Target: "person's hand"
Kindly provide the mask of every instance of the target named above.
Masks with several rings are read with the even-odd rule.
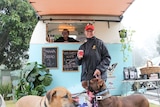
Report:
[[[82,50],[78,50],[77,55],[78,59],[82,59],[84,54],[84,51]]]
[[[78,54],[77,55],[78,59],[82,59],[84,57]]]
[[[96,69],[93,75],[94,76],[97,78],[101,78],[101,74],[100,70]]]

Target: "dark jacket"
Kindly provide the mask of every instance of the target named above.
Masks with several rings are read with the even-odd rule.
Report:
[[[87,38],[87,42],[86,42],[80,46],[79,50],[84,50],[84,55],[82,59],[80,61],[77,57],[76,60],[77,58],[77,63],[78,65],[82,65],[81,81],[93,79],[91,78],[95,78],[94,77],[93,75],[95,70],[98,69],[101,71],[101,78],[105,80],[106,80],[107,76],[107,72],[106,71],[109,66],[111,58],[106,47],[103,42],[103,41],[95,37],[91,37],[93,38]]]
[[[78,42],[80,41],[73,39],[75,38],[68,37],[68,41],[66,42]],[[64,38],[62,37],[59,38],[53,42],[65,42]]]

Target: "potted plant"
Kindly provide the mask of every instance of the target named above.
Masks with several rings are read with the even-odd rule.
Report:
[[[53,79],[52,78],[52,74],[50,74],[49,69],[47,69],[44,65],[40,64],[36,63],[38,62],[33,62],[31,63],[27,63],[27,64],[23,69],[19,70],[12,71],[11,73],[14,78],[15,75],[13,74],[19,75],[19,78],[17,78],[18,80],[17,79],[17,84],[15,84],[14,92],[14,96],[16,100],[17,100],[22,97],[28,95],[36,95],[40,96],[44,94],[46,92],[46,88],[45,87],[50,85],[51,84]]]
[[[127,30],[125,29],[121,29],[123,30],[119,30],[119,34],[120,38],[126,38],[127,36]]]
[[[123,54],[123,61],[126,62],[128,58],[128,54],[127,53],[132,51],[132,45],[131,47],[133,33],[136,31],[132,30],[122,29],[123,30],[119,30],[120,41],[121,45],[121,50]]]

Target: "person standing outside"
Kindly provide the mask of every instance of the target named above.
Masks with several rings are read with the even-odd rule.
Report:
[[[77,53],[77,57],[76,60],[78,65],[82,65],[81,80],[83,88],[87,89],[85,88],[88,88],[83,86],[83,82],[85,82],[92,79],[93,78],[97,77],[97,76],[105,80],[107,79],[107,68],[108,68],[110,64],[111,58],[109,54],[108,50],[104,44],[102,40],[99,39],[94,36],[94,26],[91,24],[87,24],[85,27],[85,31],[84,31],[87,41],[79,47],[79,49]]]
[[[63,36],[54,41],[55,42],[79,42],[79,41],[74,39],[74,38],[69,37],[69,30],[67,29],[63,29],[62,34]]]

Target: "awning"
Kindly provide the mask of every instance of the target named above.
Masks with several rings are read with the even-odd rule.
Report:
[[[135,0],[28,0],[37,13],[40,17],[41,20],[79,20],[84,21],[88,20],[95,21],[97,20],[102,21],[121,21],[122,17],[124,13],[127,9],[133,2]]]

